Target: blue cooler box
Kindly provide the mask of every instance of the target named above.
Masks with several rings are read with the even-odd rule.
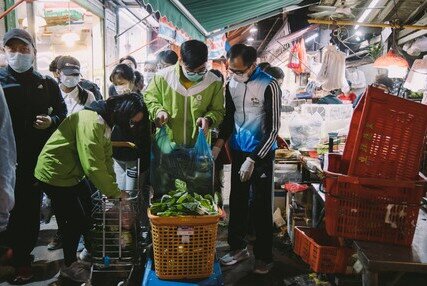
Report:
[[[203,280],[193,280],[189,281],[183,280],[176,281],[166,280],[161,280],[156,276],[155,272],[152,268],[152,260],[148,258],[146,265],[145,271],[142,283],[142,286],[220,286],[225,285],[222,278],[222,274],[219,262],[217,260],[214,264],[213,274],[209,277]]]

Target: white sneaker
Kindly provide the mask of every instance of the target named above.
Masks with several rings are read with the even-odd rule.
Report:
[[[73,262],[70,266],[66,267],[66,266],[62,268],[60,272],[60,276],[67,278],[75,282],[84,283],[88,281],[90,277],[90,269],[89,269],[84,265],[78,262]]]
[[[225,255],[220,259],[221,264],[225,266],[228,266],[233,265],[239,262],[247,259],[250,257],[250,253],[248,252],[247,248],[246,248],[239,250],[231,251]]]
[[[90,262],[91,262],[92,258],[91,254],[90,254],[86,248],[84,248],[83,251],[80,252],[78,256],[81,261]]]

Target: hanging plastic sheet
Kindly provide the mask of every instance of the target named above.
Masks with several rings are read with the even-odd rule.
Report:
[[[188,148],[178,146],[169,139],[165,127],[162,127],[156,135],[155,142],[153,146],[151,165],[151,183],[154,190],[154,196],[158,197],[175,189],[175,180],[179,179],[187,183],[189,193],[197,193],[202,195],[207,194],[213,194],[213,180],[214,162],[209,145],[202,130],[199,130],[199,134],[194,147]]]

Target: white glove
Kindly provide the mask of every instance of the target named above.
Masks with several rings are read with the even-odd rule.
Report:
[[[157,127],[160,127],[168,122],[168,116],[169,116],[167,112],[163,111],[159,111],[157,114],[155,121]]]
[[[241,182],[245,182],[249,180],[251,177],[254,170],[255,161],[253,160],[249,157],[247,157],[245,161],[242,165],[239,172],[240,176]]]
[[[216,146],[215,145],[212,149],[212,155],[214,159],[215,160],[216,160],[221,150],[222,149]]]

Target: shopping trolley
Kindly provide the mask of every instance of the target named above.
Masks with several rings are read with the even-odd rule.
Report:
[[[92,218],[93,226],[90,232],[92,261],[90,280],[85,286],[95,284],[95,275],[112,277],[117,285],[129,285],[130,280],[135,269],[142,265],[140,248],[141,230],[140,214],[141,206],[140,167],[140,161],[138,158],[137,167],[137,186],[136,190],[126,190],[130,197],[126,199],[119,198],[115,199],[107,198],[98,191],[92,195]],[[128,142],[113,142],[113,147],[135,148],[135,144]],[[108,280],[113,284],[113,280]]]

